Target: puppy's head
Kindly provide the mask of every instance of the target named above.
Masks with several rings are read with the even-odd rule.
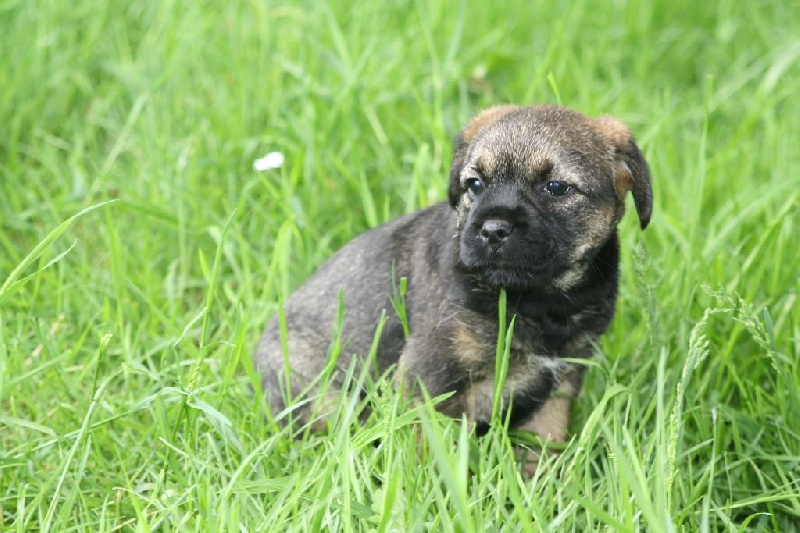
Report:
[[[457,212],[460,265],[484,285],[519,290],[549,287],[566,289],[580,282],[594,255],[611,239],[624,212],[624,197],[631,190],[642,229],[649,223],[652,207],[652,195],[648,165],[627,128],[613,117],[592,119],[565,108],[553,106],[518,107],[501,106],[488,109],[473,119],[458,136],[450,177],[449,200]]]

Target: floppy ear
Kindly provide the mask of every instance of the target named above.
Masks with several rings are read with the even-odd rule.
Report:
[[[626,126],[616,118],[610,117],[601,117],[597,122],[601,133],[606,137],[613,147],[616,166],[615,187],[620,199],[624,199],[627,192],[631,190],[642,230],[647,227],[652,213],[652,191],[650,174],[648,165],[641,151]]]
[[[485,110],[472,119],[460,133],[456,136],[453,160],[450,172],[449,191],[449,199],[451,207],[457,207],[461,192],[460,176],[464,161],[470,145],[477,134],[485,127],[499,120],[506,115],[515,110],[519,109],[519,106],[507,105],[492,107]]]

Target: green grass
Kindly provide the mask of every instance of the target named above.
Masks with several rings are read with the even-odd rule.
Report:
[[[0,530],[271,531],[359,530],[400,531],[800,531],[800,307],[798,303],[800,168],[800,20],[797,1],[501,2],[398,1],[394,2],[78,2],[7,0],[0,3],[0,381]],[[611,113],[631,125],[652,166],[656,204],[652,225],[642,234],[631,215],[622,223],[623,271],[617,317],[598,350],[574,413],[571,444],[532,481],[518,476],[507,437],[499,430],[477,441],[459,425],[436,417],[429,404],[412,407],[383,381],[367,385],[378,392],[374,414],[364,426],[356,423],[361,404],[345,398],[328,435],[294,434],[264,417],[250,358],[262,328],[284,298],[339,246],[370,226],[444,198],[453,135],[477,109],[504,102],[562,103],[592,115]],[[274,149],[287,155],[282,170],[254,173],[252,160]]]

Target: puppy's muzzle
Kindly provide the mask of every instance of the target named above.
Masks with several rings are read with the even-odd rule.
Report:
[[[489,246],[495,251],[501,247],[508,239],[515,228],[512,223],[506,220],[500,219],[490,219],[483,222],[479,232],[479,237],[484,244]]]

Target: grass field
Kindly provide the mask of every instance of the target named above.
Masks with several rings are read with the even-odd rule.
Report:
[[[800,221],[800,5],[794,0],[735,2],[588,0],[570,2],[321,1],[163,2],[4,0],[0,7],[0,531],[603,531],[800,531]],[[284,298],[343,243],[367,228],[445,197],[452,137],[477,109],[502,103],[562,103],[591,115],[612,114],[628,123],[651,163],[656,203],[652,226],[640,233],[632,215],[620,227],[624,250],[619,311],[595,358],[573,417],[572,442],[531,481],[518,476],[506,434],[495,430],[479,441],[426,408],[412,410],[390,390],[384,390],[374,415],[364,427],[355,422],[359,404],[345,401],[328,435],[293,434],[264,418],[250,359],[261,330]],[[272,150],[287,156],[282,169],[256,173],[252,161]]]

